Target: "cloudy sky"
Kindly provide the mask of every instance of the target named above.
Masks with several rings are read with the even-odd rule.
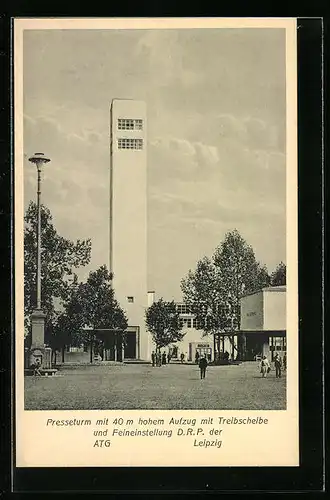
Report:
[[[83,279],[89,271],[109,261],[109,105],[114,97],[146,100],[148,112],[148,288],[167,299],[181,300],[180,280],[201,256],[212,254],[214,249],[222,240],[226,231],[237,228],[254,249],[258,259],[272,271],[281,260],[285,261],[285,35],[284,29],[230,29],[134,30],[60,30],[24,31],[24,104],[25,206],[36,197],[36,173],[27,159],[30,154],[42,151],[52,158],[43,175],[43,201],[51,210],[57,230],[64,236],[73,239],[90,237],[92,241],[92,262],[79,274]]]

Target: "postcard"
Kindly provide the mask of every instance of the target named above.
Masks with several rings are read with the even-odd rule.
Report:
[[[108,19],[18,18],[14,19],[15,339],[16,463],[17,467],[222,466],[299,466],[298,373],[297,125],[296,18],[142,18]]]

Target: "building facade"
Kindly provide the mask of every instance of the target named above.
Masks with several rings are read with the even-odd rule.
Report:
[[[122,308],[126,311],[129,322],[124,353],[124,359],[150,359],[151,349],[150,336],[145,327],[145,311],[148,303],[147,284],[147,117],[146,104],[141,101],[121,99],[114,99],[111,104],[110,121],[110,269],[114,274],[113,284],[116,296]]]
[[[128,359],[150,360],[155,346],[145,324],[145,311],[155,300],[155,292],[148,292],[147,285],[147,115],[146,104],[141,101],[122,99],[114,99],[111,104],[110,113],[110,264],[110,271],[114,274],[113,283],[116,297],[128,318],[128,328],[126,332],[124,345],[118,332],[104,331],[95,332],[94,340],[79,348],[69,347],[65,358],[82,362],[93,362],[97,356],[104,361],[121,361]],[[183,340],[164,349],[175,361],[183,354],[186,361],[196,360],[196,353],[200,356],[205,355],[209,360],[220,359],[225,355],[230,359],[252,360],[261,355],[270,356],[273,360],[274,353],[279,352],[282,356],[286,351],[286,287],[269,287],[241,298],[241,313],[240,330],[223,332],[216,337],[212,335],[206,335],[188,305],[181,303],[176,303],[184,335]]]
[[[260,355],[266,355],[272,362],[276,352],[282,357],[286,352],[286,286],[277,286],[275,287],[267,287],[257,292],[242,297],[240,302],[241,306],[241,317],[240,334],[244,340],[245,349],[244,360],[251,360]]]
[[[221,334],[220,343],[215,342],[214,336],[210,334],[205,334],[203,330],[203,326],[191,311],[188,304],[178,303],[176,305],[180,317],[180,321],[184,335],[183,340],[174,345],[168,346],[173,359],[180,359],[181,354],[184,353],[184,359],[188,361],[194,361],[196,358],[196,353],[200,357],[205,355],[210,362],[227,352],[230,359],[236,359],[237,355],[237,340],[231,337]]]

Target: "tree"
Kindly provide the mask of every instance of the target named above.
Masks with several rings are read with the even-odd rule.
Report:
[[[180,317],[176,309],[175,301],[167,302],[160,298],[158,301],[153,303],[146,311],[146,326],[149,332],[150,332],[158,350],[171,344],[182,340],[185,334],[181,332],[182,326],[180,323]]]
[[[81,285],[78,289],[75,299],[79,313],[83,318],[85,326],[95,329],[110,329],[114,330],[125,331],[128,325],[126,316],[115,297],[115,293],[112,284],[112,273],[110,273],[104,264],[98,270],[90,272],[86,283]]]
[[[261,265],[256,259],[252,246],[247,243],[236,229],[227,233],[224,240],[215,251],[213,257],[213,261],[218,270],[222,288],[224,295],[224,301],[230,304],[232,312],[235,316],[236,327],[240,328],[240,300],[243,295],[249,293],[254,292],[270,284],[270,279],[266,267]]]
[[[225,292],[223,288],[218,270],[214,264],[207,256],[198,261],[195,271],[189,270],[187,277],[183,278],[181,282],[181,289],[183,294],[184,302],[189,305],[190,311],[194,314],[197,321],[197,325],[201,326],[205,335],[217,333],[225,327],[225,322],[226,318],[224,312],[225,301],[224,300]]]
[[[272,286],[277,286],[286,285],[286,265],[281,261],[271,275],[270,280],[271,287]]]
[[[104,265],[95,271],[90,272],[86,283],[77,283],[69,299],[64,306],[64,311],[59,315],[55,330],[55,338],[58,338],[62,348],[68,344],[80,344],[90,339],[83,329],[85,326],[91,330],[99,329],[110,330],[121,338],[121,342],[124,342],[125,338],[124,332],[126,331],[128,324],[126,315],[116,299],[114,290],[112,286],[112,275]]]
[[[64,302],[68,301],[72,288],[67,277],[77,280],[75,270],[89,263],[91,256],[91,239],[72,241],[59,235],[54,225],[50,210],[42,204],[41,210],[41,285],[42,289],[41,306],[46,315],[45,332],[45,338],[50,338]],[[37,243],[36,239],[37,229],[37,207],[34,202],[30,202],[24,218],[25,225],[24,234],[24,302],[25,326],[29,328],[31,312],[36,308],[36,278],[37,256]]]
[[[212,334],[218,338],[218,352],[220,352],[220,339],[219,334],[225,333],[226,329],[240,329],[240,299],[243,294],[255,291],[269,284],[269,277],[266,267],[257,262],[253,249],[242,237],[236,229],[225,235],[224,241],[216,249],[211,259],[205,257],[197,263],[196,271],[190,270],[187,276],[180,282],[184,300],[189,305],[192,311],[196,316],[197,321],[202,327],[204,334]]]

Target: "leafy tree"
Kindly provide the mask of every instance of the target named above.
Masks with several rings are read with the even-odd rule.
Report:
[[[97,329],[108,329],[118,333],[123,342],[125,339],[124,333],[128,325],[126,316],[115,297],[114,290],[112,286],[112,274],[107,270],[106,266],[101,266],[98,270],[90,272],[86,283],[77,283],[71,295],[58,319],[55,330],[55,338],[58,339],[63,349],[66,344],[80,344],[90,340],[89,334],[82,328],[87,327],[92,330]]]
[[[226,329],[240,329],[240,297],[246,293],[252,292],[269,285],[270,280],[266,267],[257,262],[253,249],[242,237],[236,229],[225,235],[224,241],[216,249],[211,259],[205,257],[197,263],[196,271],[190,270],[187,276],[180,282],[184,300],[189,305],[192,311],[196,316],[197,321],[202,327],[204,334],[210,334],[217,335],[218,341],[218,353],[220,349],[220,339],[218,334],[224,333]]]
[[[242,237],[236,229],[227,233],[224,240],[216,250],[213,257],[213,261],[218,270],[224,295],[224,301],[230,303],[232,312],[235,316],[236,327],[240,328],[240,299],[244,294],[254,292],[270,284],[270,279],[266,267],[261,265],[256,259],[253,249]]]
[[[180,317],[176,309],[175,301],[167,302],[160,298],[158,301],[153,303],[146,311],[146,327],[151,334],[156,345],[156,349],[158,350],[171,344],[182,340],[185,334],[181,332],[182,326],[180,323]]]
[[[272,286],[277,286],[286,285],[286,265],[281,261],[271,275],[270,280],[271,287]]]
[[[226,319],[224,306],[225,304],[224,300],[225,292],[222,285],[218,269],[208,257],[205,257],[198,261],[195,271],[190,270],[186,278],[182,279],[181,284],[181,288],[185,303],[188,304],[191,311],[196,316],[197,324],[201,326],[205,335],[210,334],[215,334],[224,328]]]
[[[46,315],[45,336],[50,339],[61,310],[61,304],[68,301],[72,288],[67,277],[77,280],[75,270],[89,263],[91,256],[91,239],[72,241],[59,235],[54,225],[50,210],[42,204],[41,212],[41,306]],[[24,218],[25,225],[24,232],[24,302],[25,324],[27,329],[30,324],[30,316],[36,305],[36,278],[37,256],[37,243],[36,239],[37,229],[37,207],[34,202],[30,202]]]
[[[79,309],[79,313],[84,320],[84,324],[89,327],[95,329],[109,329],[125,331],[128,325],[126,316],[115,297],[114,290],[112,286],[112,274],[108,271],[106,266],[104,265],[98,269],[90,273],[86,283],[81,285],[78,289],[75,300]]]

